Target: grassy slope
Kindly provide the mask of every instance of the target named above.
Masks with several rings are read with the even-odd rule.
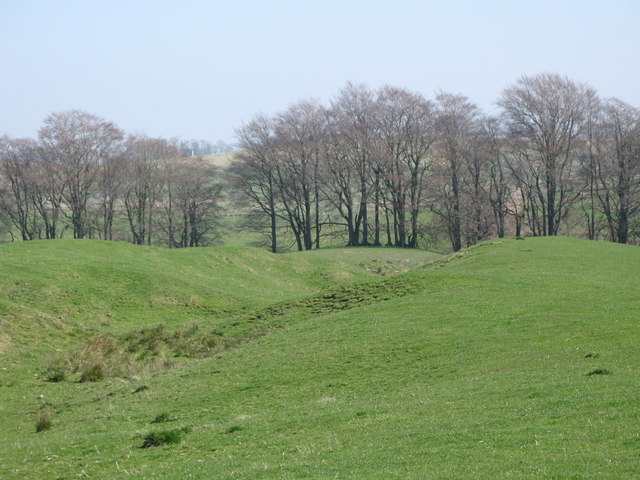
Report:
[[[365,300],[345,311],[311,310],[302,305],[285,313],[287,327],[219,356],[136,381],[111,380],[98,384],[48,384],[30,377],[2,384],[5,442],[0,445],[0,458],[6,459],[0,477],[67,478],[85,474],[94,478],[328,478],[503,478],[606,479],[633,478],[638,472],[639,427],[637,373],[640,366],[638,322],[640,252],[638,248],[561,238],[490,242],[444,262],[395,278],[388,288],[406,287],[412,294],[379,302],[368,289],[359,291]],[[149,423],[160,412],[170,413],[166,428],[193,427],[179,445],[139,450],[144,434],[160,428]],[[33,416],[43,402],[55,413],[52,430],[33,434]],[[600,368],[612,372],[607,375],[586,375]],[[131,394],[142,381],[149,389]]]
[[[66,342],[94,330],[116,332],[161,322],[171,327],[188,321],[213,320],[274,303],[310,295],[329,286],[401,271],[431,260],[436,256],[428,252],[409,252],[400,250],[374,251],[352,258],[343,254],[338,261],[325,254],[309,255],[273,255],[259,249],[229,247],[173,250],[109,242],[62,240],[7,244],[0,247],[0,319],[5,325],[0,332],[0,351],[31,349],[35,343],[42,343],[43,349]]]

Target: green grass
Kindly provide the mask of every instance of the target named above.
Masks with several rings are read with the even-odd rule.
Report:
[[[234,247],[171,250],[154,247],[142,247],[124,243],[90,241],[58,240],[8,244],[0,246],[0,320],[0,352],[32,350],[39,345],[44,350],[76,343],[78,338],[101,332],[120,333],[161,323],[174,328],[189,322],[222,322],[226,317],[280,302],[311,295],[329,286],[375,277],[388,271],[377,272],[376,267],[387,254],[382,250],[370,250],[355,262],[347,259],[337,262],[327,256],[273,255],[259,249]],[[393,259],[386,269],[392,271],[405,269],[407,260],[413,265],[428,262],[438,256],[432,253],[415,251]]]
[[[362,267],[336,288],[326,272],[345,271],[340,262],[358,257],[335,252],[336,263],[298,272],[299,282],[311,285],[304,295],[278,296],[251,303],[249,309],[231,308],[216,323],[244,341],[212,356],[186,361],[177,368],[126,379],[118,377],[91,384],[74,381],[46,382],[34,376],[37,357],[28,357],[28,345],[21,346],[21,362],[32,367],[9,364],[0,373],[1,478],[216,478],[507,479],[616,479],[637,477],[640,446],[640,421],[637,380],[640,367],[638,316],[640,309],[640,249],[567,238],[491,241],[401,275],[367,280]],[[189,432],[176,443],[141,449],[159,413],[171,422],[161,432]],[[39,410],[51,411],[55,418],[50,429],[35,434],[33,420]],[[290,255],[276,261],[313,263],[330,252]],[[240,268],[247,259],[231,262]],[[248,251],[236,250],[241,259]]]

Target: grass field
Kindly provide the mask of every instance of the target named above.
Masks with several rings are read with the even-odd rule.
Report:
[[[94,242],[38,242],[0,247],[0,319],[5,352],[0,357],[0,478],[175,478],[548,479],[626,479],[640,476],[640,412],[638,408],[640,251],[634,247],[563,238],[491,241],[442,259],[429,254],[389,249],[341,249],[273,256],[257,250],[231,248],[173,251]],[[43,381],[43,364],[55,346],[65,354],[95,332],[117,335],[161,322],[172,329],[195,320],[237,340],[209,355],[178,359],[173,368],[80,383],[74,376],[57,383]]]

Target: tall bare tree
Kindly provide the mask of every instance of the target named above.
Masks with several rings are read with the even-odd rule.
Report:
[[[279,203],[280,194],[278,188],[277,165],[273,120],[263,115],[257,115],[253,120],[239,129],[236,133],[241,151],[228,169],[229,179],[232,186],[231,191],[237,202],[249,207],[252,211],[251,220],[257,219],[258,230],[263,231],[261,220],[265,215],[267,219],[267,236],[270,249],[275,254],[278,250],[278,219],[281,217]]]
[[[101,234],[102,238],[106,240],[113,240],[113,225],[116,214],[116,207],[121,200],[123,188],[127,181],[126,173],[127,173],[125,150],[123,142],[116,142],[112,147],[105,155],[100,167],[98,178],[98,193],[101,198],[100,203],[100,212]]]
[[[164,190],[161,202],[164,207],[164,219],[160,222],[167,235],[167,242],[170,247],[177,247],[181,248],[207,246],[212,244],[217,237],[220,214],[219,203],[222,189],[222,185],[218,177],[218,169],[200,156],[194,156],[177,159],[168,159],[165,163],[166,172],[164,186]]]
[[[372,149],[373,117],[375,113],[374,93],[365,86],[348,83],[339,93],[328,111],[328,130],[324,181],[330,192],[327,196],[346,223],[348,236],[348,245],[366,245],[370,244],[369,233],[368,210],[371,193],[372,166],[374,162]],[[379,245],[379,234],[375,236],[373,243]]]
[[[520,236],[519,221],[517,214],[517,205],[513,205],[512,199],[513,183],[509,177],[505,159],[506,153],[501,125],[497,118],[487,117],[483,123],[480,147],[487,159],[487,168],[489,176],[488,198],[494,218],[496,235],[500,238],[505,237],[506,222],[509,215],[513,215],[516,221],[517,236]]]
[[[598,162],[597,151],[598,139],[601,135],[602,116],[603,110],[601,100],[597,97],[593,97],[591,102],[588,107],[585,121],[584,134],[585,147],[583,152],[579,157],[579,177],[583,179],[583,187],[581,187],[579,205],[586,221],[587,231],[587,235],[589,239],[594,240],[598,237],[599,231],[601,229],[599,220],[600,214],[597,208],[597,178]]]
[[[512,86],[503,91],[498,103],[504,110],[505,118],[515,145],[522,152],[521,157],[527,160],[530,175],[536,183],[527,185],[535,190],[544,212],[542,234],[547,235],[556,235],[569,206],[577,196],[576,181],[574,171],[577,153],[582,144],[579,139],[583,132],[589,106],[596,94],[594,90],[586,85],[574,82],[557,74],[541,74],[533,76],[523,76]]]
[[[154,220],[157,204],[161,197],[165,179],[164,160],[178,156],[176,148],[163,139],[155,139],[144,136],[132,136],[127,139],[125,152],[126,164],[126,181],[122,188],[122,196],[133,243],[142,245],[152,243]]]
[[[381,161],[380,174],[391,203],[394,228],[394,245],[404,247],[416,247],[418,243],[418,219],[421,207],[424,202],[424,180],[429,167],[428,153],[435,139],[434,128],[434,117],[432,104],[422,96],[404,89],[386,86],[377,91],[374,131],[375,153]],[[407,233],[407,207],[409,211],[409,230]]]
[[[114,124],[94,115],[78,110],[71,110],[66,112],[54,113],[46,118],[39,132],[39,137],[48,160],[57,166],[57,172],[64,187],[61,192],[64,203],[68,210],[75,238],[84,238],[87,233],[87,204],[93,195],[99,171],[99,167],[113,143],[121,139],[123,134]]]
[[[436,96],[438,142],[437,147],[438,165],[440,173],[440,200],[433,208],[434,212],[444,218],[453,251],[462,249],[463,221],[474,223],[473,243],[479,239],[482,219],[480,195],[482,187],[480,177],[483,172],[482,159],[478,146],[481,129],[481,116],[478,108],[465,97],[443,92]],[[468,194],[467,211],[463,211],[463,190],[465,182],[469,188]]]
[[[320,246],[321,223],[320,218],[320,182],[319,173],[325,131],[325,116],[322,108],[315,102],[302,101],[293,105],[275,118],[275,130],[278,154],[276,168],[277,180],[282,204],[285,210],[299,250],[309,250]]]
[[[21,240],[31,240],[39,237],[39,226],[37,220],[37,212],[32,200],[34,188],[33,181],[33,175],[35,159],[31,153],[35,150],[32,146],[33,142],[28,140],[19,140],[2,137],[0,141],[0,208],[6,216],[19,231]]]
[[[596,140],[596,195],[600,209],[605,219],[611,240],[620,243],[627,243],[629,239],[630,225],[633,219],[640,211],[640,110],[613,98],[603,105],[601,122]]]

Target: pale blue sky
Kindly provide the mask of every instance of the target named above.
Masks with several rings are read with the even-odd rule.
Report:
[[[234,130],[260,112],[272,114],[287,108],[294,101],[313,97],[325,102],[349,81],[361,82],[375,88],[387,83],[423,93],[430,99],[438,89],[465,95],[490,113],[501,91],[522,75],[553,71],[595,87],[603,97],[615,96],[640,108],[640,0],[479,0],[421,1],[399,0],[310,1],[84,0],[0,0],[0,135],[35,137],[44,117],[51,112],[77,108],[105,117],[129,132],[143,132],[153,136],[235,141]]]

